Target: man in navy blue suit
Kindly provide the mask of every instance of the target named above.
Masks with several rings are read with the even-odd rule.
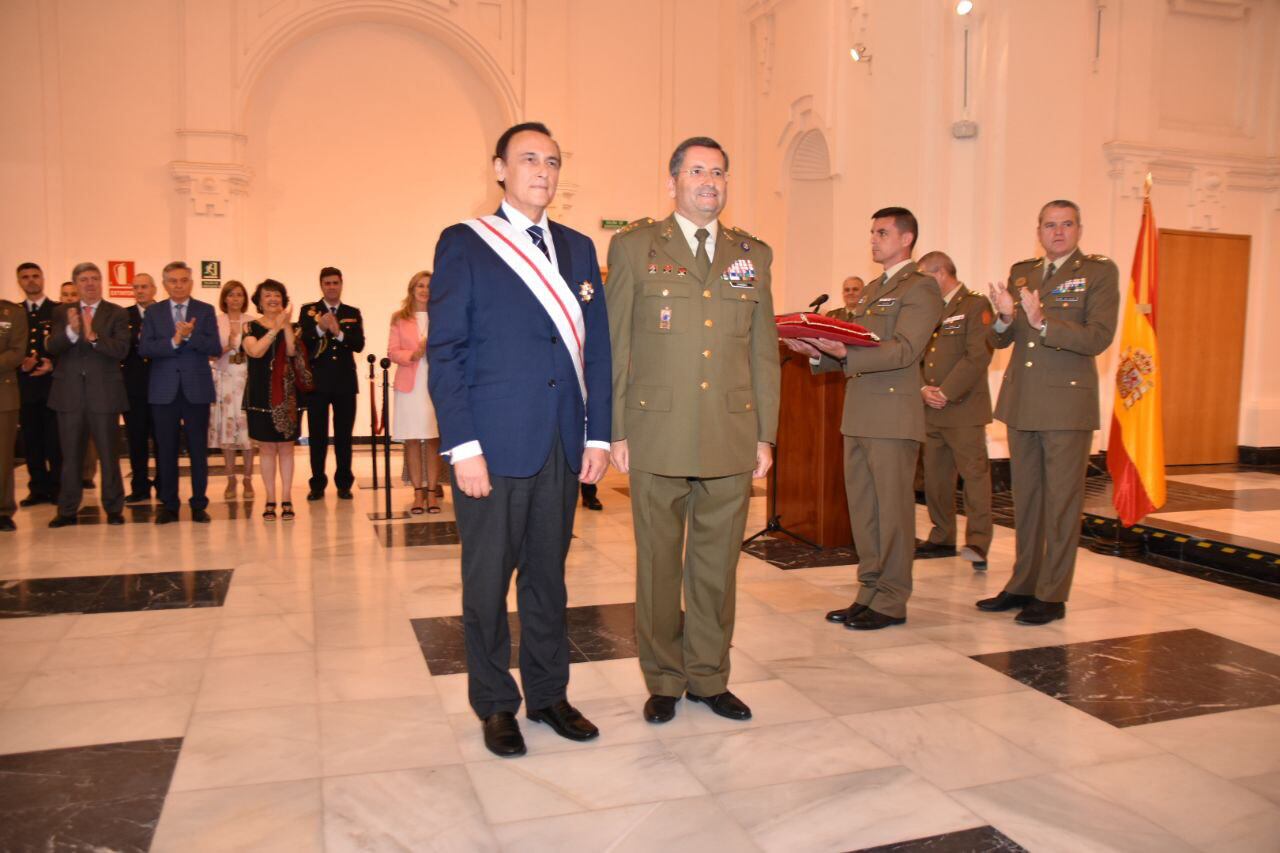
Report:
[[[148,396],[157,445],[157,494],[162,505],[155,518],[157,525],[178,521],[179,506],[178,471],[179,432],[185,435],[190,463],[192,494],[189,501],[192,521],[208,523],[206,488],[208,479],[207,436],[210,408],[216,397],[209,360],[222,354],[213,305],[190,298],[193,282],[191,267],[177,260],[163,267],[162,285],[170,297],[151,306],[145,313],[139,355],[150,359]]]
[[[486,747],[499,756],[524,755],[525,745],[515,718],[522,696],[509,670],[511,647],[506,600],[512,574],[518,566],[517,591],[520,622],[519,665],[529,719],[547,724],[561,736],[575,740],[591,740],[599,731],[567,701],[569,670],[564,571],[580,483],[597,483],[607,469],[611,414],[611,366],[609,329],[597,258],[590,238],[548,219],[545,211],[556,192],[561,163],[560,149],[544,124],[523,123],[506,130],[497,143],[492,165],[505,197],[497,213],[451,226],[442,233],[436,248],[429,312],[429,387],[441,432],[441,445],[451,460],[457,524],[462,543],[463,611],[471,706],[482,720]]]

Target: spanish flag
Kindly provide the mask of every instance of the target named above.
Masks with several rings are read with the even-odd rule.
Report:
[[[1126,295],[1122,330],[1120,363],[1117,370],[1114,408],[1107,454],[1107,466],[1113,481],[1113,500],[1119,519],[1124,526],[1131,526],[1165,503],[1166,493],[1159,362],[1155,324],[1157,296],[1156,230],[1149,195],[1151,179],[1148,174],[1141,223],[1132,269],[1130,287]]]

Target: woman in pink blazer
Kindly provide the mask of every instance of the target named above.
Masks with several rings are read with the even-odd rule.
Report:
[[[401,307],[392,317],[389,335],[388,356],[397,366],[394,377],[395,398],[392,437],[404,443],[406,464],[414,490],[414,499],[410,512],[417,515],[427,512],[434,514],[441,512],[435,490],[439,477],[439,434],[434,411],[428,391],[426,354],[428,321],[427,310],[431,272],[421,270],[410,279],[406,296]]]

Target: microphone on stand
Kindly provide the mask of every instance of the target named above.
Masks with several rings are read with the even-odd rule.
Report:
[[[809,304],[809,308],[813,311],[818,311],[816,310],[830,299],[829,295],[824,293],[820,295]]]

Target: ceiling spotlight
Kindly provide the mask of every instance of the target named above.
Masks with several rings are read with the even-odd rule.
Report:
[[[856,62],[870,61],[871,57],[867,48],[864,44],[858,43],[850,49],[850,57]]]
[[[956,5],[955,10],[957,15],[964,16],[972,12],[975,3],[970,0],[959,0]]]

